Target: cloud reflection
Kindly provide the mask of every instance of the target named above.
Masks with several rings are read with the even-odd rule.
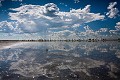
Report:
[[[10,65],[9,70],[12,71],[11,74],[18,74],[26,78],[41,78],[41,76],[43,76],[50,79],[61,79],[59,78],[68,79],[77,78],[78,80],[81,76],[84,80],[84,78],[90,79],[89,78],[94,80],[98,79],[106,79],[104,78],[111,79],[117,79],[119,78],[120,64],[119,65],[120,58],[119,52],[120,54],[120,43],[118,42],[75,42],[69,43],[71,42],[40,42],[42,43],[36,42],[31,43],[27,42],[22,42],[24,43],[12,45],[4,49],[0,50],[0,62],[5,62],[5,61],[9,62],[8,64]],[[67,73],[67,74],[64,73],[68,72]],[[84,76],[81,75],[84,74]],[[99,71],[100,69],[100,73]]]

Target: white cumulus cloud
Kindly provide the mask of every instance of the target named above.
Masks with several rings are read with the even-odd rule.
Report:
[[[116,23],[116,27],[115,25],[116,30],[119,30],[120,32],[120,22]]]
[[[56,4],[52,3],[49,3],[42,6],[38,5],[23,5],[20,7],[14,9],[10,9],[15,12],[9,12],[9,17],[10,15],[11,22],[4,21],[0,22],[1,23],[0,26],[0,32],[4,32],[9,33],[9,32],[18,33],[37,33],[41,32],[46,31],[50,28],[66,28],[68,29],[78,27],[83,24],[98,20],[102,20],[104,19],[104,15],[100,15],[100,13],[91,13],[90,10],[90,5],[85,6],[85,8],[81,9],[73,9],[68,12],[64,12],[60,11]]]
[[[119,36],[120,36],[120,22],[117,22],[115,28],[115,30],[110,30],[109,32],[114,35]]]
[[[82,9],[73,9],[68,12],[66,12],[60,11],[56,4],[50,3],[49,3],[42,6],[38,5],[21,5],[23,6],[16,8],[12,9],[11,8],[12,12],[9,12],[10,20],[12,21],[4,21],[0,22],[0,32],[5,33],[13,33],[14,36],[16,34],[14,33],[27,34],[25,33],[30,33],[31,35],[35,33],[39,33],[42,38],[44,38],[51,39],[49,38],[56,39],[79,39],[81,37],[86,37],[84,36],[91,37],[97,35],[97,33],[91,29],[90,28],[89,26],[84,27],[86,32],[80,32],[74,29],[78,27],[79,27],[84,24],[98,20],[103,20],[105,16],[100,14],[101,13],[91,13],[90,9],[91,5],[84,6],[86,7]],[[45,35],[47,36],[44,36]]]
[[[107,8],[107,9],[110,11],[105,14],[110,18],[114,18],[118,15],[119,11],[118,8],[114,7],[117,5],[117,2],[111,2]]]

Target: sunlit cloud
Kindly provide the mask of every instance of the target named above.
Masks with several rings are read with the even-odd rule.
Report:
[[[52,29],[54,29],[55,28],[59,30],[60,29],[65,29],[69,31],[70,29],[79,27],[83,24],[89,23],[97,20],[103,20],[105,16],[104,15],[100,15],[100,13],[91,13],[90,11],[90,7],[91,5],[84,6],[86,7],[82,9],[73,9],[68,12],[65,12],[59,11],[59,9],[56,4],[50,3],[48,3],[43,6],[37,5],[22,5],[21,7],[12,9],[11,10],[16,12],[9,12],[9,17],[10,15],[11,22],[5,21],[0,22],[0,32],[9,33],[33,33],[50,32],[47,30]]]
[[[114,18],[118,15],[119,11],[118,8],[114,7],[117,5],[117,2],[111,2],[107,8],[109,11],[109,13],[108,11],[106,15],[110,18]]]
[[[91,5],[87,5],[82,9],[72,9],[69,11],[60,11],[59,7],[56,4],[52,3],[47,3],[47,4],[40,6],[42,5],[22,5],[20,6],[21,7],[9,9],[12,11],[10,12],[9,13],[9,17],[10,21],[1,21],[0,24],[0,32],[3,33],[7,33],[11,36],[18,34],[22,35],[31,34],[27,36],[31,37],[33,35],[38,34],[40,35],[36,35],[41,38],[54,39],[72,39],[89,38],[97,38],[101,36],[108,36],[113,34],[119,36],[120,27],[119,23],[120,22],[116,23],[115,30],[109,30],[109,28],[101,28],[98,30],[94,31],[94,29],[90,29],[92,28],[86,23],[90,23],[96,21],[101,21],[105,19],[105,15],[101,15],[100,13],[92,13],[91,10]],[[113,18],[115,18],[117,15],[119,11],[117,13],[111,12],[109,12],[107,13],[108,17]],[[112,3],[110,3],[110,5],[108,7],[109,10],[118,9],[114,6],[118,3],[116,2]],[[84,30],[85,31],[79,31],[76,29],[80,27],[83,26]],[[87,25],[89,26],[86,26]]]

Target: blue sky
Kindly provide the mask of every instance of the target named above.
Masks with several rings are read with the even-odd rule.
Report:
[[[88,38],[102,38],[100,37],[109,38],[116,38],[120,37],[120,11],[119,13],[120,7],[120,1],[118,0],[96,0],[98,1],[92,0],[0,0],[1,4],[0,9],[0,39],[37,39],[41,38],[50,39],[69,39]]]

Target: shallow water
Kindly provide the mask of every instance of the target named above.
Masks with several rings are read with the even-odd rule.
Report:
[[[6,46],[2,49],[0,51],[0,80],[68,80],[66,79],[71,80],[119,80],[120,78],[120,42],[113,42],[109,41],[111,42],[26,42],[16,43],[12,45]]]

